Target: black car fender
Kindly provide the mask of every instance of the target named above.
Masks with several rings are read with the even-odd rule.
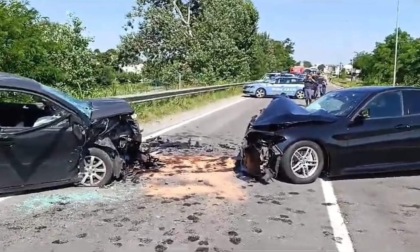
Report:
[[[280,150],[284,153],[289,147],[297,142],[304,141],[311,141],[319,145],[323,152],[325,160],[324,159],[324,163],[325,165],[324,170],[329,168],[330,154],[327,147],[325,143],[319,139],[310,137],[306,137],[308,138],[302,138],[294,139],[293,141],[287,142],[287,144],[280,147]]]
[[[116,148],[109,137],[104,137],[106,138],[101,138],[96,140],[93,144],[94,147],[97,147],[103,150],[108,153],[108,154],[111,158],[113,162],[113,170],[114,176],[119,177],[125,164],[124,160],[119,156],[117,148]]]

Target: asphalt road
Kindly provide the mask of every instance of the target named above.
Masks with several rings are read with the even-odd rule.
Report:
[[[117,184],[105,189],[68,188],[39,192],[12,197],[0,202],[0,251],[88,251],[289,251],[400,251],[419,251],[420,211],[420,177],[354,178],[333,181],[334,197],[319,180],[309,185],[293,185],[276,181],[268,185],[244,182],[236,178],[231,170],[234,162],[229,159],[237,153],[229,148],[240,143],[250,117],[269,104],[269,99],[244,98],[240,102],[164,134],[172,139],[197,141],[202,145],[220,146],[212,151],[200,149],[183,153],[186,157],[178,158],[183,151],[165,152],[161,158],[169,163],[162,172],[143,174],[139,184]],[[343,229],[352,240],[347,241],[345,236],[341,237]],[[336,198],[338,206],[329,200]],[[340,219],[335,210],[341,209]],[[346,241],[353,245],[353,250]]]

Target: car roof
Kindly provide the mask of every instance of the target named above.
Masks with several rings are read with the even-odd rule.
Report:
[[[13,74],[8,73],[0,72],[0,88],[13,88],[24,89],[32,91],[38,92],[42,91],[42,85],[34,80],[20,76]]]
[[[408,86],[364,86],[362,87],[354,87],[352,88],[340,89],[340,91],[349,91],[356,92],[375,93],[379,93],[390,90],[414,90],[412,89],[419,90],[420,92],[420,88]]]
[[[361,87],[357,87],[347,88],[345,90],[353,91],[368,92],[380,92],[390,90],[402,90],[415,89],[420,90],[420,88],[415,87],[403,86],[404,87],[399,86],[393,87],[395,86],[365,86]]]

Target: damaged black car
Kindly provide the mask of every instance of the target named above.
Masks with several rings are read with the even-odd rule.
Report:
[[[418,169],[420,162],[420,108],[420,89],[409,87],[362,87],[333,91],[328,93],[305,108],[296,104],[291,100],[280,97],[275,99],[257,116],[253,117],[247,129],[240,155],[241,159],[241,172],[250,176],[259,178],[266,182],[279,175],[291,182],[297,184],[312,183],[324,172],[327,176],[351,175],[361,173],[389,172]]]
[[[76,183],[86,186],[102,186],[108,183],[114,178],[122,176],[127,165],[137,162],[141,156],[140,147],[142,139],[141,131],[137,122],[135,113],[130,104],[123,100],[116,99],[78,100],[65,93],[53,88],[43,85],[33,80],[5,73],[0,73],[0,192],[10,192],[55,186]]]

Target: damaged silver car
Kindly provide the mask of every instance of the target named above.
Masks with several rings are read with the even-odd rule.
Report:
[[[76,183],[86,186],[102,186],[108,183],[114,178],[123,177],[126,166],[138,163],[143,155],[139,149],[143,138],[132,107],[126,101],[117,99],[79,100],[56,89],[41,84],[33,80],[5,73],[0,73],[0,193],[41,188]]]

